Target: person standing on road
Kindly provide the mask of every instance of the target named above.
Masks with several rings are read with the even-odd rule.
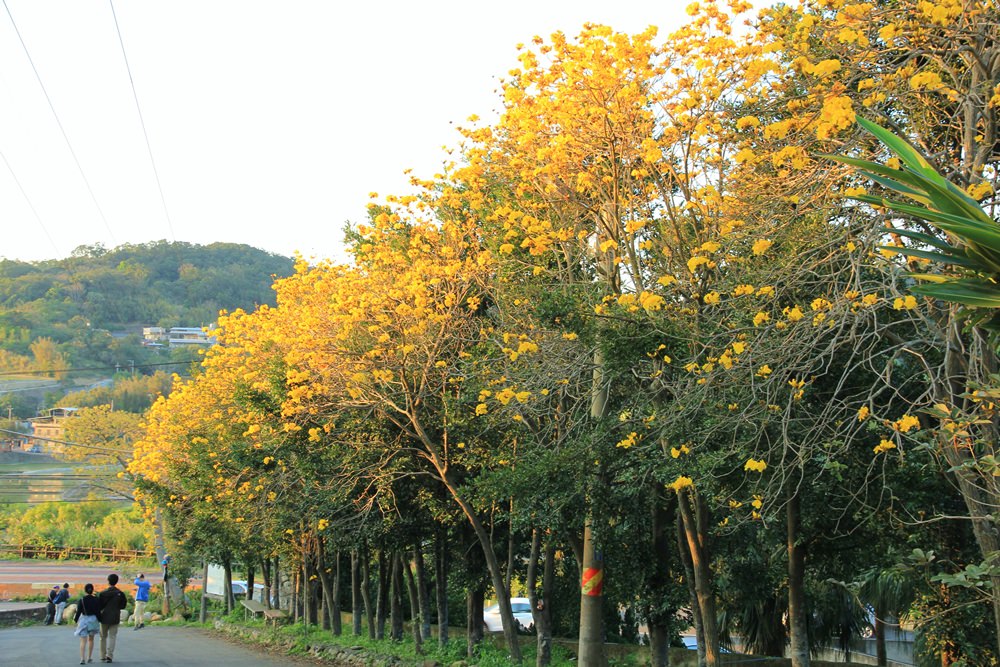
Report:
[[[117,634],[121,620],[121,612],[127,607],[128,601],[124,593],[116,587],[119,580],[118,574],[113,573],[108,575],[107,579],[109,586],[99,594],[100,644],[100,652],[102,656],[102,662],[113,663],[113,655],[116,643]]]
[[[69,587],[69,583],[64,583],[62,588],[58,591],[54,600],[53,601],[55,605],[54,617],[56,626],[62,624],[63,618],[63,613],[70,597]]]
[[[80,664],[85,664],[85,657],[87,662],[93,662],[92,657],[94,645],[94,638],[100,631],[100,624],[98,616],[100,609],[100,601],[94,594],[94,585],[88,582],[84,589],[85,594],[80,599],[74,618],[77,623],[77,628],[73,635],[80,637]],[[89,644],[89,651],[85,651]]]
[[[55,585],[50,590],[47,597],[46,612],[46,616],[44,622],[45,625],[51,625],[55,617],[55,599],[59,591],[59,586]]]
[[[148,601],[151,584],[145,579],[144,574],[140,573],[133,583],[137,588],[135,596],[135,605],[133,619],[134,631],[144,627],[144,618],[145,608]]]

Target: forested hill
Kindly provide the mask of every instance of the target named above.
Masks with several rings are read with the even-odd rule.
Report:
[[[205,246],[161,241],[146,244],[124,245],[109,251],[101,246],[82,246],[66,259],[32,262],[0,260],[0,371],[9,370],[33,357],[32,344],[43,338],[51,341],[50,351],[72,366],[137,363],[144,351],[136,349],[142,326],[208,326],[216,320],[220,309],[252,308],[264,303],[274,304],[273,278],[291,274],[294,260],[240,244],[218,243]]]

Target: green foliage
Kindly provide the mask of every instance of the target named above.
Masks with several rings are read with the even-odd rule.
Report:
[[[271,286],[274,277],[290,275],[293,260],[239,244],[218,243],[205,246],[161,241],[147,244],[127,244],[109,251],[102,248],[78,248],[70,258],[38,262],[0,261],[0,351],[28,358],[33,341],[48,337],[72,366],[123,365],[163,362],[162,352],[142,347],[138,331],[143,326],[199,326],[214,322],[220,310],[249,309],[276,301]],[[132,330],[128,337],[111,337],[110,331]],[[3,366],[13,370],[18,357],[10,357]]]
[[[151,548],[152,540],[148,525],[138,508],[122,508],[120,504],[99,501],[71,503],[42,503],[25,510],[21,507],[13,506],[0,510],[0,528],[5,542],[39,546],[88,546],[129,550],[145,550]]]
[[[117,410],[135,413],[143,413],[157,397],[169,395],[173,380],[171,376],[160,370],[151,375],[129,376],[119,375],[110,386],[105,384],[85,390],[68,393],[59,402],[60,406],[84,408],[111,405]]]
[[[954,667],[965,667],[997,665],[997,657],[991,648],[997,645],[990,605],[965,589],[929,591],[916,600],[912,615],[913,619],[920,624],[921,631],[916,636],[915,652],[921,664],[944,664],[940,656],[948,656],[948,663]]]

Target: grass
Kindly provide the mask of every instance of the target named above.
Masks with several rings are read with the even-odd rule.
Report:
[[[467,657],[464,629],[453,627],[449,644],[445,647],[439,647],[436,637],[424,641],[422,654],[418,654],[408,631],[402,642],[369,639],[366,629],[360,637],[350,634],[350,625],[345,625],[346,632],[339,636],[314,627],[307,632],[303,625],[271,627],[261,620],[246,621],[241,608],[228,615],[221,618],[229,634],[237,634],[243,641],[281,649],[295,655],[313,654],[317,649],[355,649],[366,654],[366,664],[380,664],[391,657],[409,665],[421,665],[435,662],[444,666],[464,661],[482,667],[510,667],[512,663],[500,636],[486,638],[476,649],[471,659]],[[640,667],[649,663],[648,647],[615,644],[608,652],[608,664],[612,667]],[[730,654],[723,656],[723,664],[737,665],[751,663],[755,667],[790,667],[790,660],[783,658],[767,658]],[[577,663],[569,646],[576,646],[568,640],[556,640],[553,646],[552,667],[575,667]],[[670,663],[673,667],[697,667],[697,652],[681,648],[671,648]],[[536,645],[533,636],[523,636],[522,641],[522,665],[529,666],[535,663]],[[812,660],[813,667],[862,667],[857,663],[834,663]],[[331,664],[337,659],[330,657]]]

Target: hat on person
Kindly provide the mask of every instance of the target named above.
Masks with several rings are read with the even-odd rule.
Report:
[[[52,588],[57,590],[58,589],[61,587],[57,584],[56,586],[55,584]]]

